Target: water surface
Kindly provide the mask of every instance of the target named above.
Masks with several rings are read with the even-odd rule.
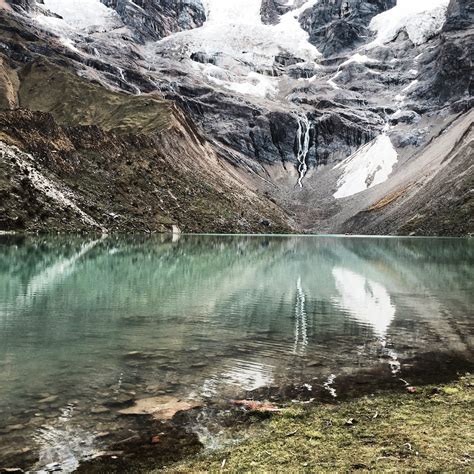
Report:
[[[36,468],[60,461],[66,470],[74,470],[79,457],[95,452],[101,435],[126,423],[113,406],[130,399],[165,394],[208,401],[243,396],[247,390],[293,384],[323,389],[331,396],[339,396],[338,380],[372,370],[377,377],[404,379],[415,363],[428,355],[440,360],[447,354],[472,362],[474,246],[470,240],[451,239],[231,236],[197,236],[134,238],[109,237],[96,239],[4,236],[0,238],[0,461],[0,465],[21,457],[39,458]]]

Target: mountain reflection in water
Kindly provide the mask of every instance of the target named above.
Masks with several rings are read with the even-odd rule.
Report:
[[[53,430],[67,431],[60,416],[68,406],[73,414],[68,422],[90,434],[99,426],[106,431],[113,415],[101,409],[108,401],[132,392],[136,398],[170,392],[181,397],[222,399],[264,386],[298,383],[321,387],[336,396],[340,377],[373,367],[385,366],[387,375],[402,377],[406,361],[428,352],[454,352],[472,359],[473,245],[470,240],[442,239],[234,236],[165,236],[145,238],[107,237],[96,239],[3,236],[0,240],[0,426],[3,440],[0,457],[8,450],[9,426],[21,425],[23,434],[39,444],[55,438]],[[42,452],[58,452],[49,445]]]

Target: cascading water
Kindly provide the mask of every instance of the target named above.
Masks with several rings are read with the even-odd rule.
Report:
[[[136,85],[131,83],[126,79],[123,69],[119,67],[117,67],[118,72],[121,79],[124,83],[130,87],[134,91],[136,95],[141,95],[141,91]]]
[[[298,178],[298,185],[303,189],[303,184],[302,182],[308,170],[307,157],[309,151],[310,139],[310,134],[311,126],[308,117],[305,115],[297,115],[298,126],[296,139],[297,143],[297,152],[296,154],[299,177]]]

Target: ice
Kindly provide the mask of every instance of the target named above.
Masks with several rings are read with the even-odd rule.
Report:
[[[260,72],[271,71],[274,65],[276,56],[283,55],[297,58],[304,62],[313,62],[321,56],[316,47],[308,42],[308,33],[302,29],[298,19],[301,13],[315,4],[319,0],[311,0],[281,17],[277,25],[264,25],[261,19],[261,0],[204,0],[208,19],[202,27],[174,34],[156,43],[156,50],[180,56],[180,61],[185,57],[190,57],[193,52],[200,52],[212,57],[219,57],[217,65],[225,72],[201,68],[205,77],[215,84],[242,94],[265,96],[276,93],[278,81]]]
[[[363,191],[386,181],[391,173],[398,160],[398,155],[388,135],[384,133],[371,142],[365,145],[352,155],[342,162],[336,165],[334,169],[342,170],[343,174],[338,181],[338,189],[334,196],[337,199],[348,197]]]
[[[370,46],[375,46],[387,43],[393,40],[397,36],[400,31],[405,30],[412,42],[416,45],[420,45],[427,41],[441,30],[446,20],[446,13],[449,0],[398,0],[395,7],[374,17],[370,24],[370,29],[376,32],[376,39]]]
[[[94,31],[106,31],[122,25],[117,13],[112,9],[105,6],[98,0],[44,0],[44,8],[55,14],[62,18],[53,17],[42,14],[37,15],[36,20],[46,28],[55,32],[63,36],[64,33],[79,31],[89,32]]]

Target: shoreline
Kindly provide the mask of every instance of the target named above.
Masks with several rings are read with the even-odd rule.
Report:
[[[246,393],[244,400],[254,400],[258,404],[278,408],[278,412],[254,410],[237,405],[228,400],[209,405],[201,409],[177,413],[170,423],[159,423],[146,416],[137,417],[135,422],[142,424],[141,436],[110,445],[104,455],[82,463],[78,468],[77,473],[161,472],[166,469],[172,472],[219,472],[222,464],[226,458],[225,472],[262,472],[278,472],[279,465],[262,465],[254,466],[248,463],[249,458],[255,455],[252,450],[269,451],[261,446],[273,442],[272,430],[277,429],[285,431],[280,440],[283,451],[287,437],[305,444],[305,440],[298,437],[300,431],[306,433],[308,424],[315,417],[327,419],[328,414],[338,414],[338,426],[343,432],[346,427],[345,423],[339,426],[341,418],[358,420],[353,424],[362,426],[358,410],[379,402],[377,419],[383,419],[382,411],[398,405],[400,400],[415,404],[418,411],[425,413],[424,405],[436,388],[442,396],[445,386],[450,393],[449,387],[458,387],[460,383],[469,388],[471,404],[474,400],[474,377],[459,378],[458,373],[470,373],[474,367],[471,363],[463,364],[453,360],[456,369],[447,372],[426,370],[429,365],[417,364],[415,370],[403,375],[415,385],[415,393],[409,393],[404,379],[397,377],[379,378],[373,370],[338,379],[338,398],[331,397],[330,391],[323,389],[308,391],[303,385],[257,389]],[[189,429],[201,415],[214,420],[221,431],[225,432],[216,449],[211,450],[203,445],[196,432]],[[332,466],[332,471],[348,469],[348,466]],[[318,435],[318,444],[323,443],[325,438]],[[235,465],[231,461],[235,456],[239,457]],[[439,397],[440,408],[445,400]],[[317,470],[324,470],[324,466],[318,466]],[[313,429],[321,433],[321,427]],[[343,436],[340,440],[348,440]]]
[[[427,353],[422,358],[403,361],[406,368],[403,373],[391,374],[387,363],[382,363],[375,367],[338,377],[331,388],[314,382],[313,387],[306,383],[267,387],[235,394],[240,400],[226,399],[208,400],[196,408],[177,410],[171,419],[160,419],[146,414],[128,415],[126,424],[117,432],[103,432],[97,440],[96,451],[92,458],[82,458],[75,472],[84,473],[163,472],[220,472],[224,459],[226,472],[278,472],[282,466],[274,463],[282,456],[277,456],[270,465],[253,465],[249,459],[257,456],[255,452],[268,452],[268,443],[280,443],[278,449],[286,451],[287,440],[300,442],[303,452],[314,442],[321,448],[328,444],[344,454],[348,440],[363,448],[365,434],[373,429],[372,420],[387,420],[394,409],[407,403],[412,406],[415,418],[427,413],[428,419],[439,417],[436,409],[455,408],[466,400],[472,409],[474,398],[474,375],[474,365],[470,355]],[[21,457],[16,461],[0,464],[0,472],[28,472],[34,464]],[[401,436],[412,427],[411,417],[404,417],[402,425],[389,425],[399,430],[390,431],[391,436]],[[321,424],[321,420],[327,420],[337,415],[337,422],[331,421],[337,440]],[[301,472],[324,471],[325,465],[301,466]],[[354,432],[363,427],[362,438],[348,439],[348,427]],[[460,420],[454,418],[449,438],[455,439]],[[340,471],[357,469],[347,465],[333,465],[327,470]],[[288,467],[299,466],[298,458],[288,458]],[[413,424],[425,430],[426,418]],[[374,419],[365,415],[369,407],[377,415]],[[384,432],[375,430],[376,440],[383,440]],[[134,405],[131,401],[120,405],[117,409]],[[360,465],[379,468],[361,461]],[[336,398],[329,388],[337,390]],[[308,436],[313,431],[318,435]],[[459,393],[464,399],[456,398]],[[415,444],[408,439],[405,443]],[[469,419],[463,425],[469,426]]]
[[[132,237],[175,236],[200,236],[223,237],[309,237],[332,238],[356,238],[387,239],[470,239],[474,237],[473,233],[451,235],[447,234],[423,235],[387,234],[375,234],[343,233],[339,234],[335,233],[307,233],[298,231],[282,233],[280,232],[273,233],[265,232],[243,233],[201,232],[138,232],[99,232],[92,230],[84,230],[70,231],[68,229],[47,232],[39,230],[35,231],[15,230],[0,230],[0,236],[6,236],[29,237],[35,236],[42,237],[55,237],[59,236],[70,237],[79,237],[102,236],[121,237],[128,238]]]
[[[451,384],[416,387],[413,392],[379,394],[374,396],[365,396],[336,404],[292,405],[263,423],[253,426],[249,437],[234,447],[199,455],[167,468],[164,472],[174,473],[205,472],[341,472],[376,470],[381,471],[398,470],[470,472],[472,445],[471,412],[474,400],[474,376],[466,375]],[[152,473],[163,472],[153,469]]]

